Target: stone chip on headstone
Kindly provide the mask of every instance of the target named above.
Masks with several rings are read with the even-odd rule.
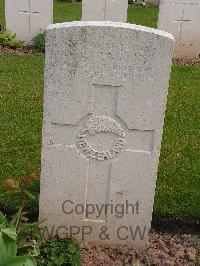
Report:
[[[74,233],[79,240],[109,243],[129,243],[140,249],[147,247],[148,233],[151,226],[151,220],[164,119],[172,55],[173,39],[172,35],[164,32],[130,24],[107,22],[73,22],[52,25],[48,26],[46,41],[46,58],[42,155],[41,189],[40,200],[40,218],[44,219],[49,233],[58,234],[61,238],[66,234]],[[109,237],[104,236],[103,231],[107,233]]]
[[[158,24],[158,28],[165,31],[172,33],[176,41],[174,52],[174,56],[182,58],[186,57],[189,58],[199,58],[200,54],[200,0],[160,0],[160,6]]]
[[[17,39],[24,41],[28,43],[38,34],[46,30],[47,26],[53,22],[53,0],[5,0],[5,8],[6,24],[6,28],[17,34],[16,35]]]
[[[82,3],[82,21],[108,21],[123,22],[127,22],[127,18],[128,0],[83,0]]]

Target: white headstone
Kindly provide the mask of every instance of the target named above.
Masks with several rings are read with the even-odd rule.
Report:
[[[41,191],[40,200],[40,217],[46,219],[49,232],[60,235],[74,233],[79,240],[92,241],[101,241],[107,243],[130,243],[141,249],[146,247],[151,221],[164,118],[172,53],[173,39],[172,35],[164,32],[130,24],[107,22],[72,22],[52,25],[48,27],[46,41],[46,57],[44,111],[42,151]],[[104,229],[110,234],[108,238],[104,239]]]
[[[108,21],[123,22],[127,22],[127,18],[128,0],[83,0],[82,3],[82,21]]]
[[[160,7],[158,24],[158,28],[166,31],[172,33],[175,38],[176,42],[174,53],[174,56],[177,57],[199,58],[200,54],[200,0],[160,0]]]
[[[6,28],[10,30],[14,33],[16,33],[16,38],[24,41],[28,43],[38,34],[46,30],[47,26],[53,22],[53,0],[5,0],[5,5]]]
[[[150,5],[159,5],[160,0],[146,0],[146,3]]]

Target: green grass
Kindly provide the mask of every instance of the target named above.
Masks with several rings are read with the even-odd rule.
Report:
[[[4,25],[5,23],[5,17],[4,13],[5,7],[5,1],[4,0],[0,0],[0,25]]]
[[[158,9],[158,7],[146,7],[144,8],[140,7],[134,8],[132,7],[128,9],[128,22],[131,23],[137,24],[149,27],[156,28],[157,28]]]
[[[199,109],[200,67],[184,67],[174,66],[172,70],[166,116],[159,171],[158,177],[156,198],[154,212],[158,216],[183,217],[187,217],[191,218],[200,217],[200,206],[199,201],[200,197],[199,172],[200,174],[199,153],[199,126],[200,122]],[[1,124],[0,131],[0,179],[2,180],[8,177],[18,178],[25,175],[30,175],[33,170],[38,174],[40,173],[40,159],[42,112],[43,74],[44,57],[41,55],[28,55],[24,56],[0,54],[0,120]],[[76,4],[54,3],[54,21],[58,22],[75,20],[79,20],[81,15],[81,8],[80,4]],[[148,26],[156,27],[157,8],[131,8],[128,13],[129,21]],[[16,205],[0,190],[0,206],[9,207]],[[34,187],[33,190],[38,194],[38,187]],[[1,21],[3,21],[2,13],[1,11],[0,16]],[[0,0],[0,6],[2,6],[2,0]]]
[[[199,128],[200,122],[200,117],[199,113],[200,107],[200,96],[199,92],[200,84],[200,67],[180,67],[174,66],[172,70],[165,122],[162,150],[161,154],[159,172],[157,186],[157,192],[155,208],[155,213],[159,215],[166,215],[180,217],[200,217],[200,181],[200,159],[200,132]]]
[[[40,157],[41,135],[42,113],[43,72],[43,56],[23,56],[0,54],[0,126],[0,178],[1,180],[7,177],[12,177],[17,178],[26,175],[30,175],[32,171],[36,171],[39,175],[40,171]],[[0,190],[0,205],[9,206],[10,202]]]
[[[58,23],[68,21],[76,21],[81,19],[81,4],[73,4],[62,2],[54,2],[54,23]]]

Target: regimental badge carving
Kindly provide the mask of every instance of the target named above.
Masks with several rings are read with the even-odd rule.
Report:
[[[111,159],[115,157],[121,152],[124,150],[125,146],[125,133],[123,129],[120,124],[110,117],[106,116],[91,116],[86,122],[84,126],[80,128],[79,127],[78,140],[78,147],[80,151],[83,155],[84,157],[99,160],[107,160]],[[99,151],[94,148],[89,144],[88,140],[88,136],[96,136],[94,135],[99,134],[101,133],[112,133],[117,136],[118,136],[118,138],[115,144],[110,148],[104,151]]]

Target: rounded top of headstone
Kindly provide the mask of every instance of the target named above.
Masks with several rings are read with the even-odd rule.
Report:
[[[174,41],[176,41],[175,40],[172,34],[164,31],[151,28],[139,25],[127,23],[118,22],[104,21],[76,21],[72,22],[65,22],[61,23],[51,24],[47,27],[47,30],[59,29],[63,28],[78,27],[109,27],[125,29],[129,29],[139,31],[148,32],[146,33],[151,33],[164,37],[168,38]]]

